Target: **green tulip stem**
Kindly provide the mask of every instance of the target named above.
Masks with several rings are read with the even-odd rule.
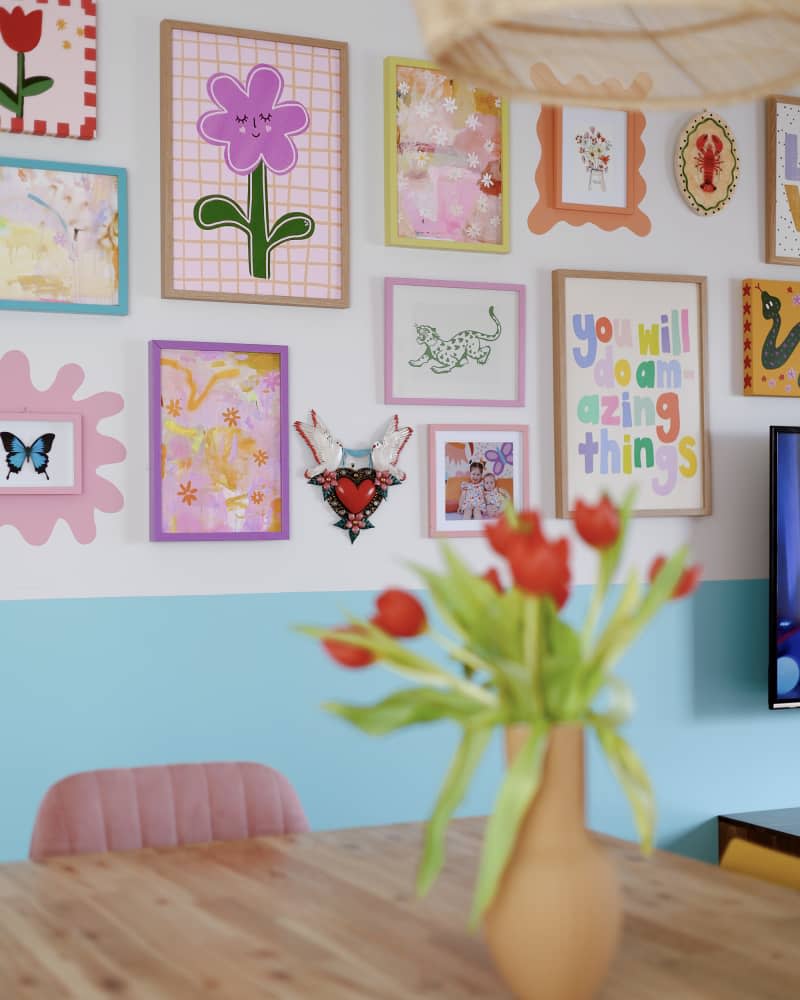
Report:
[[[23,118],[24,100],[25,70],[25,56],[24,52],[17,52],[17,90],[16,94],[17,108],[16,114],[18,118]]]

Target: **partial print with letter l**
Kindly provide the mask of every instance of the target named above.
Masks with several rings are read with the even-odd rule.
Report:
[[[766,196],[767,200],[766,211],[767,231],[766,235],[767,263],[800,264],[800,99],[782,96],[770,98],[767,105]]]

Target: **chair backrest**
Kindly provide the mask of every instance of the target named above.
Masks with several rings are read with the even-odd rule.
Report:
[[[39,808],[30,845],[30,858],[36,861],[51,856],[169,846],[307,831],[309,826],[298,797],[288,780],[276,770],[257,763],[209,763],[78,772],[57,782],[47,792]]]
[[[720,861],[720,866],[726,869],[755,877],[766,881],[800,890],[800,858],[734,837],[728,844]]]

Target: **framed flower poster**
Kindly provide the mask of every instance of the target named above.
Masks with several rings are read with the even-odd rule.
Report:
[[[85,139],[94,139],[96,132],[96,0],[16,0],[0,6],[0,131]]]
[[[605,231],[627,228],[639,237],[650,233],[651,223],[640,207],[646,191],[646,185],[641,172],[645,156],[643,137],[645,118],[642,113],[617,109],[574,106],[555,107],[544,105],[540,111],[537,127],[541,155],[535,177],[539,197],[528,217],[528,228],[537,235],[547,232],[561,221],[576,227],[591,223]],[[597,94],[610,101],[619,99],[621,107],[626,100],[642,98],[651,88],[650,79],[641,73],[627,89],[611,79],[597,85]],[[543,83],[551,93],[565,88],[544,66],[538,64],[531,68],[532,77]]]
[[[128,312],[127,180],[124,168],[0,158],[0,308],[44,311],[100,313],[121,315]]]
[[[166,297],[343,307],[349,305],[347,130],[347,47],[345,43],[165,20],[161,27],[162,95],[162,294]]]
[[[386,244],[398,246],[501,252],[509,251],[508,136],[508,102],[491,93],[447,76],[432,64],[416,60],[389,57],[385,61],[385,171]]]
[[[434,537],[458,537],[481,534],[485,523],[499,517],[506,504],[511,503],[517,510],[525,508],[528,501],[528,427],[523,425],[431,425],[429,429],[429,534]]]
[[[385,401],[393,404],[520,406],[524,404],[525,291],[524,285],[395,278],[385,278]]]
[[[767,229],[766,242],[766,260],[770,263],[800,264],[800,98],[782,97],[770,98],[767,104],[766,208]]]
[[[709,460],[706,433],[705,392],[706,281],[703,277],[571,271],[553,272],[554,325],[557,516],[571,515],[577,498],[591,501],[605,491],[618,503],[633,485],[637,490],[635,512],[640,515],[703,515],[711,513]]]
[[[151,541],[269,540],[289,538],[288,471],[288,348],[263,345],[169,341],[153,341],[150,345],[151,507]]]

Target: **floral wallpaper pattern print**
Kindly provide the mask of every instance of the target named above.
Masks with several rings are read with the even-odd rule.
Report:
[[[349,304],[347,217],[347,45],[343,43],[165,20],[162,24],[162,294],[167,297],[345,307]]]
[[[428,63],[390,58],[386,60],[386,238],[388,244],[507,252],[508,248],[507,181],[505,162],[507,143],[507,109],[502,98],[450,78]]]
[[[96,3],[92,0],[23,0],[11,6],[0,3],[0,131],[92,139],[96,132]]]
[[[126,172],[121,169],[0,158],[0,307],[9,308],[121,314],[127,312],[127,233]]]
[[[286,422],[286,348],[253,345],[156,342],[151,343],[151,411],[153,498],[151,532],[152,540],[273,539],[288,537]]]

